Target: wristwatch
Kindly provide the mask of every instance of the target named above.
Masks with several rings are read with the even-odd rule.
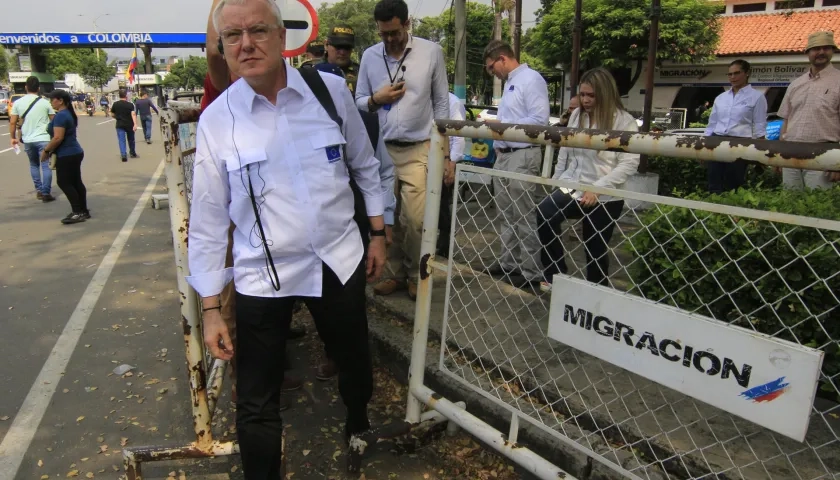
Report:
[[[370,237],[377,237],[377,236],[381,237],[385,237],[386,233],[385,229],[377,230],[372,230],[374,229],[370,230]]]

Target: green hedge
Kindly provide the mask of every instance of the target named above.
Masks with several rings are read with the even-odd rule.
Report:
[[[634,291],[652,300],[819,349],[825,351],[820,396],[840,401],[840,391],[826,379],[840,374],[840,233],[836,232],[729,216],[664,205],[641,214],[643,227],[631,240],[628,247],[635,260],[629,269]],[[840,220],[840,186],[829,190],[803,191],[740,190],[712,196],[688,195],[688,198],[755,209],[836,220]],[[834,379],[834,385],[840,386],[839,376]],[[741,228],[733,230],[735,222]]]
[[[655,156],[649,158],[649,170],[659,174],[659,194],[666,196],[684,197],[691,194],[704,194],[707,190],[707,178],[705,165],[695,160],[660,156]],[[766,167],[759,171],[756,165],[749,165],[747,176],[747,186],[751,188],[760,187],[764,189],[780,187],[781,183],[781,176],[774,173],[772,168]]]

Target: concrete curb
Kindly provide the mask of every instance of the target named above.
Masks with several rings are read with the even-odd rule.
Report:
[[[370,305],[383,315],[369,315],[369,328],[373,352],[383,366],[387,368],[400,381],[407,384],[411,352],[413,318],[391,303],[388,298],[374,295],[372,289],[367,288],[367,297]],[[620,480],[624,477],[563,442],[527,422],[521,421],[518,443],[529,448],[580,480]],[[440,372],[437,367],[439,359],[439,338],[430,337],[430,341],[437,345],[426,352],[425,384],[451,401],[466,401],[467,410],[500,431],[507,432],[510,424],[510,412]]]

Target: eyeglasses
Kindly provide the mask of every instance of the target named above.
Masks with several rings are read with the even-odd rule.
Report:
[[[221,32],[221,37],[224,43],[231,46],[239,45],[242,42],[243,36],[246,32],[253,42],[264,42],[268,40],[270,33],[279,27],[263,24],[258,24],[247,28],[248,29],[227,29]]]
[[[503,57],[500,56],[487,65],[485,65],[485,69],[487,73],[492,74],[494,70],[495,66],[496,63],[500,61]]]
[[[399,37],[402,33],[402,32],[401,28],[397,30],[388,31],[382,32],[384,31],[379,31],[378,34],[383,40],[386,39],[393,37],[395,38]]]
[[[729,77],[735,76],[740,74],[744,72],[742,71],[738,71],[734,72],[728,72],[726,75]]]

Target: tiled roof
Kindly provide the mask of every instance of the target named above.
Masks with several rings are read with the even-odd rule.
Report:
[[[809,33],[826,30],[835,32],[836,38],[840,41],[840,9],[822,9],[788,13],[791,11],[756,14],[724,16],[720,17],[721,25],[720,43],[716,53],[722,55],[765,54],[803,52],[807,43]]]

